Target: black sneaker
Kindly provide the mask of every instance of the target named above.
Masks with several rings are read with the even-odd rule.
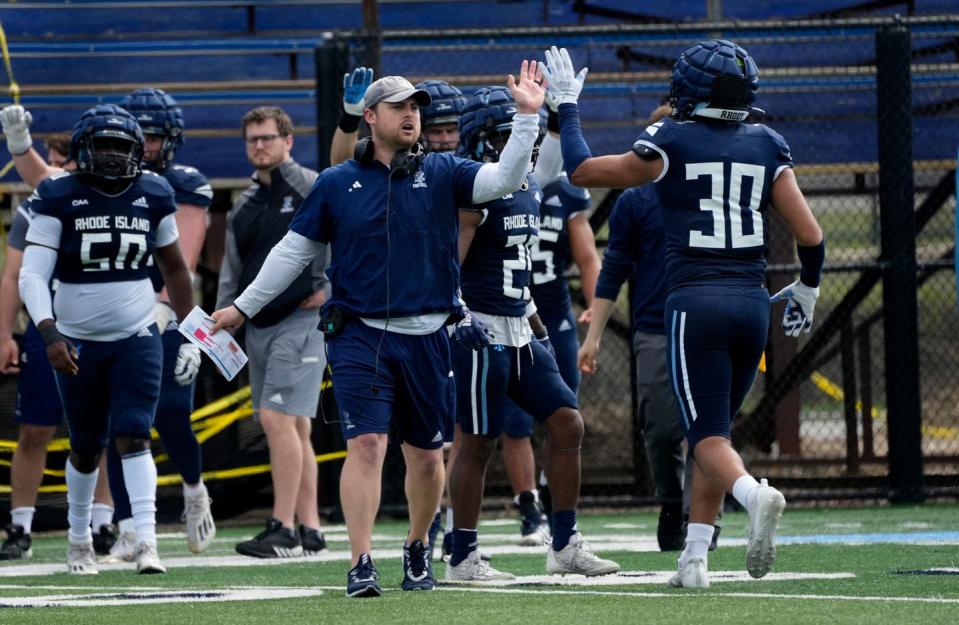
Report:
[[[429,528],[428,535],[429,544],[431,547],[435,546],[437,537],[444,529],[442,523],[442,512],[437,511]]]
[[[662,504],[657,527],[657,539],[660,550],[664,552],[681,550],[684,544],[685,530],[683,520],[682,507],[681,503]]]
[[[279,520],[270,517],[266,523],[266,529],[252,539],[235,544],[235,550],[242,555],[260,558],[284,558],[301,557],[304,553],[298,534],[292,529],[284,528]]]
[[[24,533],[24,529],[22,525],[10,523],[5,528],[7,537],[0,546],[0,560],[30,559],[32,556],[32,540],[30,534]]]
[[[432,572],[432,549],[429,545],[425,545],[420,539],[409,545],[404,545],[402,562],[404,575],[402,585],[403,591],[415,591],[420,590],[429,591],[434,590],[436,582]]]
[[[94,550],[97,555],[104,556],[109,555],[111,550],[118,539],[118,529],[112,524],[103,524],[93,535],[93,542]]]
[[[348,578],[346,590],[346,596],[351,598],[368,597],[376,597],[381,595],[382,591],[379,585],[379,576],[370,556],[364,553],[360,555],[358,563],[348,573]]]
[[[297,531],[303,550],[303,555],[307,556],[316,555],[327,550],[327,545],[324,534],[317,529],[309,528],[301,524],[297,527]]]

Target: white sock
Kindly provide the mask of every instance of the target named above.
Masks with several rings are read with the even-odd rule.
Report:
[[[92,528],[94,532],[99,531],[100,527],[104,525],[108,525],[112,523],[114,508],[110,505],[99,503],[94,503],[92,507]]]
[[[157,471],[150,450],[122,456],[122,464],[125,484],[129,497],[138,543],[144,542],[156,546],[156,503]]]
[[[207,492],[204,484],[201,477],[201,480],[195,485],[183,484],[183,492],[184,496],[190,496],[194,497]]]
[[[445,533],[451,533],[453,529],[453,509],[451,506],[446,508],[446,518]]]
[[[732,493],[734,497],[747,511],[752,516],[756,503],[759,484],[752,476],[747,474],[738,478],[734,484]]]
[[[714,525],[695,523],[689,523],[687,527],[686,544],[684,550],[679,559],[679,567],[684,568],[687,563],[693,559],[701,559],[707,563],[708,549],[713,535],[714,529]]]
[[[121,535],[128,533],[135,533],[136,530],[133,518],[131,516],[130,518],[124,519],[118,521],[118,530]]]
[[[69,530],[68,539],[71,544],[87,544],[92,542],[92,535],[90,527],[94,493],[98,476],[98,467],[90,473],[81,473],[74,467],[68,458],[66,464],[66,476]]]
[[[11,523],[15,525],[19,525],[23,527],[24,534],[30,534],[35,511],[35,507],[19,507],[11,510]]]
[[[541,470],[539,478],[539,484],[541,487],[546,486],[548,485],[547,478],[545,472],[545,470]]]

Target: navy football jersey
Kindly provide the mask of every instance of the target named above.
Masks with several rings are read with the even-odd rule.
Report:
[[[115,196],[109,196],[95,190],[76,175],[64,174],[46,179],[39,185],[29,201],[30,213],[58,218],[62,226],[56,272],[59,282],[80,284],[135,281],[148,278],[147,260],[154,249],[158,225],[162,219],[176,211],[173,190],[163,177],[145,171],[125,191]]]
[[[461,269],[462,298],[471,310],[492,315],[523,318],[529,298],[532,272],[531,246],[535,244],[538,234],[539,213],[542,191],[533,178],[529,177],[520,189],[483,206],[486,217],[477,230]]]
[[[572,185],[565,174],[561,175],[543,189],[543,199],[540,206],[539,239],[531,248],[532,268],[531,293],[541,316],[550,318],[565,315],[571,306],[570,294],[565,272],[571,260],[568,225],[569,220],[590,208],[590,196],[586,189]]]
[[[783,169],[792,166],[789,148],[781,136],[764,125],[697,121],[678,122],[668,118],[648,127],[637,142],[636,148],[643,145],[656,150],[662,156],[664,169],[655,187],[662,207],[667,239],[667,261],[670,290],[683,285],[722,283],[748,286],[762,284],[765,278],[767,237],[766,218],[773,181]]]
[[[170,184],[175,194],[175,200],[177,204],[190,204],[207,210],[211,204],[213,195],[212,189],[206,177],[195,168],[181,165],[171,165],[159,174]],[[150,269],[150,277],[155,291],[159,293],[165,286],[159,269],[151,256],[148,262]]]

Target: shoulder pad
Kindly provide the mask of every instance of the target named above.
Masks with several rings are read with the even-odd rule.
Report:
[[[633,147],[633,150],[641,160],[652,161],[662,158],[661,154],[646,144],[637,142]]]

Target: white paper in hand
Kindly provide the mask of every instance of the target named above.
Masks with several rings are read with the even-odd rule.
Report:
[[[210,358],[224,377],[231,381],[247,362],[248,358],[229,332],[222,330],[211,336],[209,332],[214,324],[214,320],[203,311],[200,307],[196,306],[185,319],[179,322],[179,331],[193,343],[199,346],[200,350]]]

